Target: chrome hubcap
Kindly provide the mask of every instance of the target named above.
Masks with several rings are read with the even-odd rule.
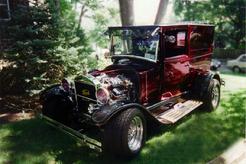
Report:
[[[219,88],[216,86],[214,86],[212,90],[212,103],[213,107],[217,107],[219,100]]]
[[[135,151],[139,149],[141,147],[143,136],[143,125],[142,120],[139,116],[135,116],[131,121],[128,131],[128,146],[131,151]]]

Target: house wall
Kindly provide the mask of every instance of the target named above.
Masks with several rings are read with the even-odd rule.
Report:
[[[5,50],[12,46],[12,40],[6,30],[9,22],[11,22],[11,19],[7,21],[5,20],[0,20],[0,53]],[[10,14],[19,7],[22,6],[27,6],[29,5],[29,1],[27,0],[9,0]],[[0,3],[2,3],[6,1],[7,0],[0,0]]]

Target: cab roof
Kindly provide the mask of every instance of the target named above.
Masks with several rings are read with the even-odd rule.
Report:
[[[201,26],[212,27],[215,25],[205,23],[201,23],[187,22],[183,22],[179,23],[170,23],[166,24],[154,25],[138,25],[134,26],[136,25],[126,26],[111,26],[108,28],[117,28],[115,29],[120,28],[148,28],[167,27],[183,26]]]

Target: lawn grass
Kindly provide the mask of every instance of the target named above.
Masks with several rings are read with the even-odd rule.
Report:
[[[132,163],[204,163],[211,160],[220,154],[232,144],[241,137],[244,137],[244,128],[246,101],[246,78],[240,76],[222,75],[226,82],[226,87],[222,87],[222,99],[220,107],[215,112],[209,113],[198,110],[183,119],[177,124],[170,126],[164,126],[152,133],[140,155],[134,159],[127,162]],[[32,119],[13,123],[0,125],[0,163],[53,163],[57,162],[66,163],[116,163],[123,162],[123,160],[106,157],[78,143],[70,137],[51,127],[39,119]]]

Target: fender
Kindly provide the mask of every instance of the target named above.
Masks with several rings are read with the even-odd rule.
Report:
[[[118,103],[110,106],[104,106],[99,110],[98,110],[92,114],[92,121],[96,123],[96,125],[100,126],[104,125],[112,118],[116,116],[123,111],[128,109],[131,108],[137,108],[141,110],[146,117],[147,118],[153,120],[155,122],[159,123],[159,121],[143,106],[136,103],[131,103],[122,105],[122,103]]]
[[[68,97],[70,97],[68,92],[67,92],[62,88],[60,84],[55,84],[51,86],[42,91],[41,90],[40,97],[40,102],[43,103],[46,101],[56,97],[65,98],[67,100],[73,101]]]
[[[197,93],[195,94],[197,95],[201,98],[203,98],[204,97],[207,90],[209,86],[211,80],[213,79],[217,79],[219,81],[220,85],[224,85],[224,81],[221,78],[218,72],[212,72],[210,71],[207,75],[203,75],[198,77],[195,81],[194,87],[195,86],[193,89],[193,93]]]

